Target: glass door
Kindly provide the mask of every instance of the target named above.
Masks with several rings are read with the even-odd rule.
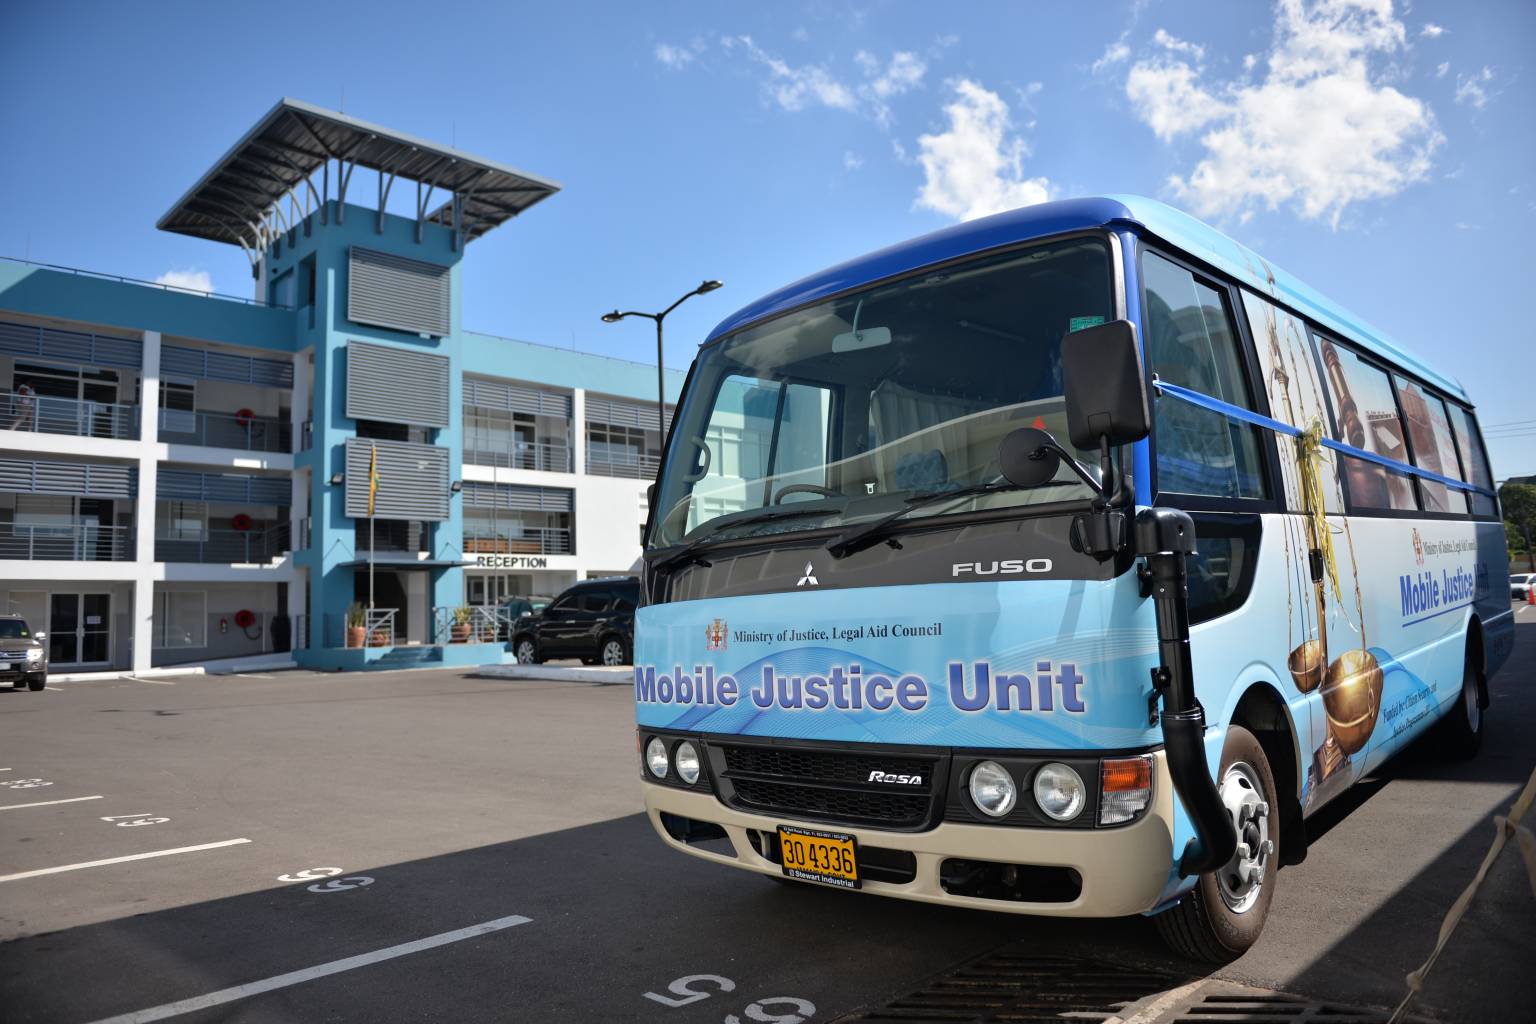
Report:
[[[65,666],[108,663],[111,659],[111,597],[105,593],[53,593],[49,599],[49,622],[47,627],[50,665]]]
[[[80,628],[80,661],[86,663],[105,663],[111,661],[111,594],[99,593],[81,595],[82,611],[82,620]]]
[[[50,612],[48,628],[49,660],[51,665],[70,665],[79,663],[80,595],[72,593],[50,595]]]

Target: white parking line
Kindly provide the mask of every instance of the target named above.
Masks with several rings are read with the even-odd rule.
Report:
[[[144,1024],[219,1005],[429,949],[480,936],[530,922],[529,918],[517,914],[483,923],[382,949],[163,1005],[99,1020],[91,1024]]]
[[[53,800],[12,805],[0,806],[0,811],[71,803],[99,799],[103,799],[102,794],[82,797]]]
[[[143,853],[22,872],[0,876],[0,883],[89,868],[133,861],[201,851],[248,843],[252,841],[246,837],[198,845]]]
[[[131,675],[126,675],[120,678],[133,681],[158,685],[176,685],[174,681],[144,678]]]

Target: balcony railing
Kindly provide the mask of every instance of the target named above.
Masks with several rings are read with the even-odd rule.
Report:
[[[485,554],[573,554],[571,530],[567,528],[550,528],[526,527],[517,535],[485,528],[465,526],[463,551],[466,555]]]
[[[1,261],[97,279],[135,285],[255,306],[272,306],[289,310],[293,307],[284,304],[264,302],[258,299],[222,294],[199,289],[64,266],[44,263],[7,256],[0,256]]]
[[[285,520],[264,529],[239,530],[209,529],[200,537],[157,537],[155,541],[155,560],[160,562],[261,564],[270,562],[291,550],[290,538],[291,534],[290,523]]]
[[[659,456],[608,452],[596,452],[589,445],[585,466],[586,474],[648,480],[656,478],[660,461]]]
[[[469,435],[464,441],[464,464],[554,472],[571,472],[573,468],[571,447],[566,443],[547,441],[530,442],[513,439]]]
[[[289,420],[257,416],[247,417],[223,413],[161,409],[159,416],[159,439],[163,442],[256,451],[292,453],[292,428]]]
[[[18,430],[52,434],[114,439],[136,439],[138,435],[138,410],[136,406],[69,399],[49,396],[23,395],[8,391],[0,393],[0,429]]]
[[[0,525],[0,560],[93,561],[132,561],[135,555],[132,527],[79,523],[67,526],[26,526],[9,523]]]
[[[432,608],[432,643],[438,645],[453,643],[489,643],[508,640],[513,621],[499,612],[497,608],[481,606],[463,606],[461,619],[461,609],[450,606],[441,606]]]

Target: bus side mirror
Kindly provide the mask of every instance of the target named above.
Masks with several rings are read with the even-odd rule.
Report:
[[[1134,325],[1126,320],[1117,320],[1066,334],[1062,342],[1062,366],[1069,439],[1078,449],[1097,450],[1106,439],[1110,446],[1136,442],[1146,437],[1150,430],[1150,414],[1144,373]]]

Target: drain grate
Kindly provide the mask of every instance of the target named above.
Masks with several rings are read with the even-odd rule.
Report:
[[[1128,967],[1085,958],[1036,954],[1011,946],[983,956],[942,975],[918,991],[873,1008],[839,1018],[839,1024],[1029,1024],[1070,1020],[1085,1024],[1106,1020],[1127,1004],[1184,983],[1190,979],[1158,971]]]
[[[1208,994],[1171,1017],[1168,1024],[1388,1024],[1392,1012],[1386,1010],[1355,1007],[1317,1001],[1295,996],[1268,992],[1247,994]],[[1411,1017],[1409,1021],[1424,1021],[1422,1017]]]

